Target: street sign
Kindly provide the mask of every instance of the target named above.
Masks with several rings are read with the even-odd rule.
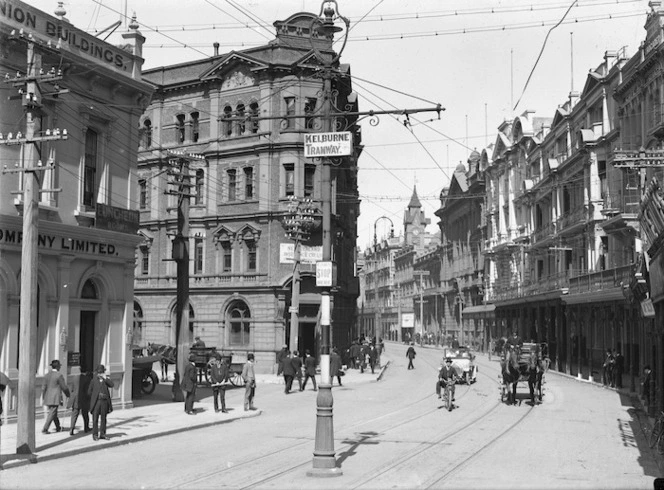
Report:
[[[664,167],[664,149],[647,149],[641,148],[640,150],[636,151],[615,150],[613,165],[617,168],[625,167],[630,168],[641,168]]]
[[[316,287],[331,287],[336,286],[336,264],[331,261],[321,261],[316,263]]]
[[[352,136],[350,132],[333,132],[329,133],[312,133],[304,135],[304,154],[305,158],[329,157],[334,156],[347,156],[351,155],[352,145]]]
[[[298,313],[298,307],[294,306],[290,306],[288,312],[291,313]]]

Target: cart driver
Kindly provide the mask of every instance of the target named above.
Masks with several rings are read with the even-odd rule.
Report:
[[[506,351],[512,349],[516,349],[519,354],[523,345],[523,340],[518,334],[517,330],[514,330],[511,338],[507,339],[505,346]]]
[[[439,371],[439,378],[436,387],[436,392],[439,398],[441,398],[441,389],[444,389],[447,385],[448,381],[457,381],[459,377],[456,372],[452,365],[452,358],[448,356],[445,360],[444,365],[442,365]],[[454,401],[455,389],[454,383],[451,386],[452,401]]]

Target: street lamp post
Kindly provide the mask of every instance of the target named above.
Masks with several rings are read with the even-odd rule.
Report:
[[[342,472],[336,465],[334,446],[333,411],[333,401],[330,371],[330,324],[331,316],[330,305],[331,287],[324,287],[321,293],[321,356],[320,360],[321,380],[317,396],[317,413],[315,443],[312,468],[306,473],[310,476],[323,477],[341,476]],[[350,21],[339,14],[336,0],[322,2],[320,16],[312,21],[311,31],[327,38],[343,30],[344,40],[340,51],[331,57],[322,55],[312,40],[312,47],[316,58],[323,66],[323,130],[328,132],[334,129],[331,121],[332,89],[332,67],[339,59],[347,41]],[[322,157],[322,164],[322,259],[323,263],[332,263],[331,217],[331,163],[329,157]],[[335,25],[336,20],[341,20],[345,25],[345,30]]]

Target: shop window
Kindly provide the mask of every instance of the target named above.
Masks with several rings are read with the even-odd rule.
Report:
[[[229,344],[236,346],[246,346],[251,343],[250,330],[251,318],[249,309],[243,301],[235,301],[230,306],[227,312],[226,319],[228,328],[230,333]]]

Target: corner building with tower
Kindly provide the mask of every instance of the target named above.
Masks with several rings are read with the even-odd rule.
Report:
[[[220,54],[216,45],[213,57],[144,71],[144,78],[154,85],[154,97],[140,120],[139,171],[140,236],[135,284],[135,326],[142,332],[139,344],[146,347],[148,343],[176,345],[177,318],[177,258],[178,213],[183,211],[181,194],[173,193],[173,169],[187,159],[184,169],[188,180],[188,230],[184,238],[188,248],[188,308],[183,308],[184,342],[193,342],[194,336],[241,361],[250,352],[255,353],[257,372],[273,372],[276,354],[284,344],[291,345],[291,331],[296,334],[299,351],[320,352],[320,288],[316,286],[316,261],[322,260],[322,187],[332,185],[331,225],[332,259],[336,265],[337,286],[332,290],[331,325],[332,345],[343,347],[350,343],[351,328],[354,324],[359,283],[355,273],[357,222],[359,211],[356,162],[361,150],[361,134],[356,122],[357,102],[351,86],[350,67],[336,62],[332,67],[331,114],[333,131],[350,131],[353,139],[351,155],[332,159],[330,183],[323,182],[321,158],[304,158],[305,136],[321,132],[325,122],[322,68],[313,47],[323,56],[333,60],[332,38],[321,37],[311,29],[315,14],[299,13],[275,24],[276,38],[263,46]],[[302,245],[300,265],[293,264],[294,246],[285,227],[293,201],[313,201],[315,225]],[[293,277],[299,277],[299,293],[293,302]]]

